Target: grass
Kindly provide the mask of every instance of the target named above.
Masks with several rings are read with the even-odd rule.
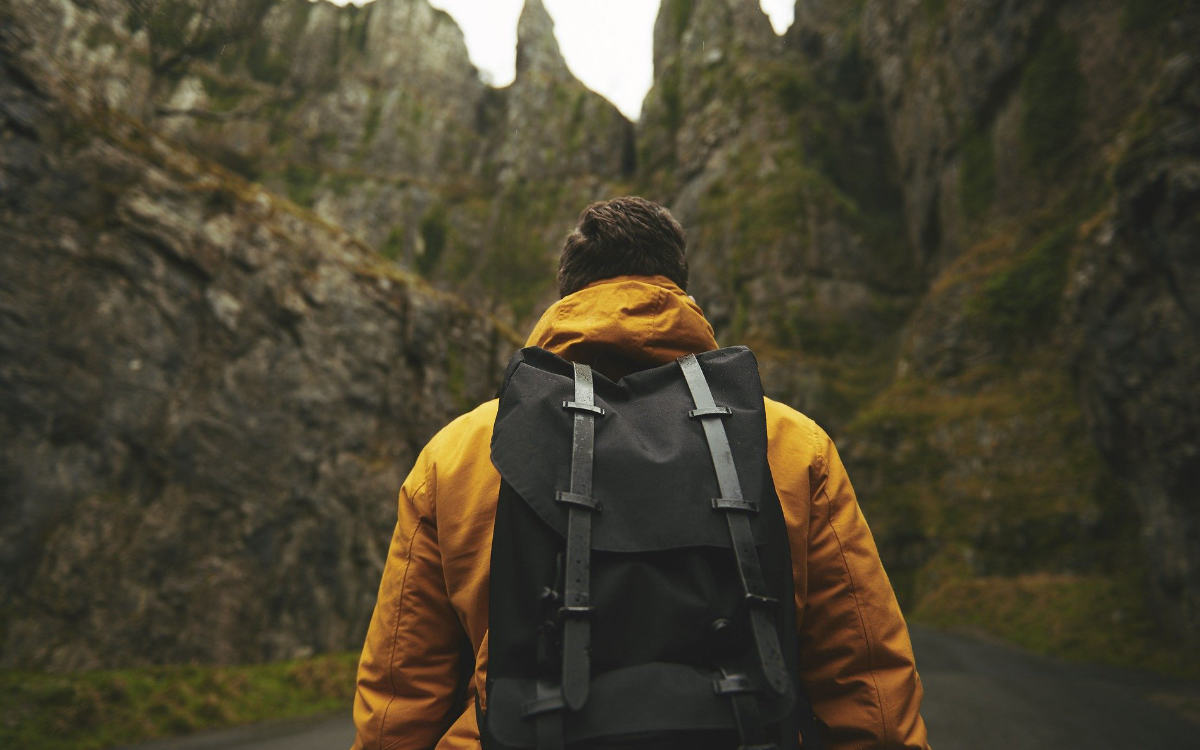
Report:
[[[237,724],[350,710],[357,657],[354,653],[338,653],[294,661],[240,666],[166,666],[60,674],[8,671],[0,673],[0,743],[1,747],[37,750],[67,747],[89,750]]]
[[[1043,354],[1016,371],[1000,365],[980,366],[948,380],[901,379],[884,391],[852,420],[846,431],[852,450],[847,458],[866,513],[900,598],[910,605],[950,580],[1019,575],[1044,569],[1110,575],[1137,558],[1136,541],[1128,538],[1132,509],[1112,488],[1114,480],[1088,435],[1067,372]]]
[[[1147,669],[1180,677],[1200,677],[1200,653],[1182,650],[1178,645],[1158,639],[1137,581],[1131,576],[1106,576],[1035,573],[1012,577],[989,577],[967,580],[951,580],[922,598],[912,613],[912,619],[937,626],[984,632],[1042,654],[1073,660]]]

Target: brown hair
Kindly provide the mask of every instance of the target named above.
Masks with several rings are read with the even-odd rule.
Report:
[[[593,203],[582,210],[575,228],[565,239],[560,258],[558,277],[560,295],[564,297],[602,279],[625,275],[664,275],[686,291],[688,271],[685,255],[686,245],[683,229],[665,207],[640,197],[628,196]]]

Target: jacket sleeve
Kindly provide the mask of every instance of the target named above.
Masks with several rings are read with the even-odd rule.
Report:
[[[827,745],[831,750],[928,749],[925,726],[919,711],[923,692],[916,669],[908,631],[872,536],[859,507],[845,469],[830,438],[816,425],[817,452],[810,471],[811,500],[806,568],[806,598],[800,626],[800,672],[815,713],[828,727]]]
[[[437,477],[433,463],[424,452],[401,488],[398,505],[398,517],[358,669],[353,714],[358,733],[352,750],[415,750],[432,748],[461,710],[457,697],[462,628],[448,600],[438,544],[434,503]]]

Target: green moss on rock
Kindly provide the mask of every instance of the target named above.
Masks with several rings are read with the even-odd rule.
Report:
[[[253,93],[251,89],[240,83],[224,80],[220,80],[215,77],[207,75],[201,75],[201,80],[207,97],[213,110],[220,112],[226,112],[234,110],[243,100],[246,96]]]
[[[1125,0],[1123,5],[1121,18],[1122,26],[1126,31],[1138,32],[1159,29],[1172,19],[1178,16],[1185,5],[1184,0]]]
[[[946,10],[946,0],[922,0],[922,7],[928,19],[932,21],[937,21],[943,18]]]
[[[402,225],[397,225],[392,228],[384,242],[380,248],[380,253],[390,260],[398,260],[404,252],[406,233]]]
[[[306,207],[311,207],[315,201],[315,193],[321,178],[320,171],[308,165],[296,163],[289,163],[286,167],[283,175],[288,196],[296,204]]]
[[[667,7],[659,12],[665,13],[670,23],[670,30],[672,38],[677,41],[681,38],[687,27],[695,8],[695,0],[667,0]]]
[[[1089,437],[1065,367],[1050,354],[1034,354],[1019,372],[1003,367],[978,367],[949,380],[902,379],[881,393],[846,429],[850,449],[845,460],[858,484],[859,496],[899,595],[910,604],[949,580],[1060,571],[1112,575],[1137,557],[1136,540],[1127,533],[1135,522],[1130,505],[1112,489],[1112,478]]]
[[[1042,236],[1033,246],[1015,258],[1011,264],[993,275],[967,303],[966,310],[969,320],[978,331],[1006,349],[1047,337],[1056,320],[1066,281],[1070,247],[1075,237],[1076,225],[1071,223]]]
[[[436,268],[445,249],[450,228],[445,209],[441,204],[435,204],[424,216],[420,222],[419,229],[423,244],[423,250],[416,262],[418,270],[424,275],[428,275]]]
[[[961,157],[959,185],[962,208],[968,218],[973,219],[983,215],[990,206],[994,198],[996,186],[995,158],[992,139],[989,131],[985,129],[972,129],[964,132],[961,141]]]
[[[373,96],[370,101],[364,122],[363,130],[361,140],[362,145],[368,144],[372,141],[378,130],[381,121],[382,107],[382,102],[377,96]]]
[[[1051,175],[1059,171],[1069,160],[1085,113],[1086,95],[1086,81],[1078,66],[1078,43],[1055,23],[1044,34],[1033,57],[1028,61],[1023,72],[1020,89],[1023,106],[1020,133],[1025,158],[1034,170],[1044,175]]]
[[[269,45],[263,40],[250,44],[246,57],[246,68],[254,78],[260,81],[276,85],[283,83],[287,78],[290,71],[289,60],[283,55],[272,51]]]

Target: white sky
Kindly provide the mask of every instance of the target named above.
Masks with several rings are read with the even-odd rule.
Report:
[[[555,33],[568,67],[588,87],[606,97],[631,119],[636,119],[640,112],[642,101],[652,82],[652,34],[660,0],[542,0],[555,23]],[[431,4],[448,12],[463,31],[471,60],[483,73],[486,81],[496,87],[510,84],[515,74],[516,25],[525,0],[429,0]],[[777,32],[782,34],[792,22],[795,0],[759,0]],[[361,5],[366,0],[330,0],[340,6],[352,2]]]

